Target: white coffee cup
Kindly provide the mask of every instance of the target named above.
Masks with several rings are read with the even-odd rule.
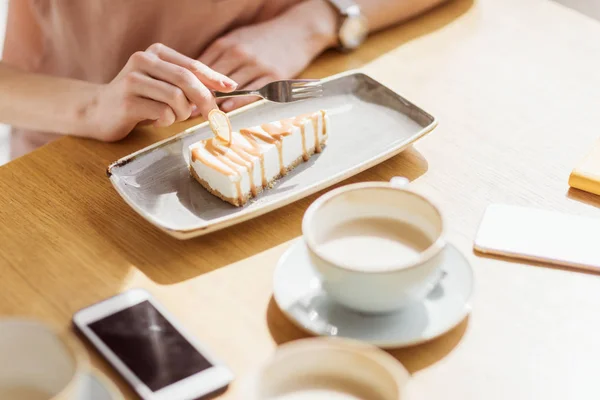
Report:
[[[280,346],[275,353],[266,363],[244,379],[242,390],[247,400],[406,400],[409,374],[403,366],[389,354],[373,346],[345,339],[331,338],[312,338],[294,341]]]
[[[88,359],[85,352],[77,341],[68,335],[60,335],[51,328],[39,322],[21,319],[6,319],[0,321],[0,399],[5,400],[83,400],[90,397],[90,393],[86,390],[84,377],[89,371]],[[114,399],[121,399],[114,386],[103,380],[106,390],[112,394]],[[95,374],[95,378],[99,378],[99,374]]]
[[[323,290],[336,302],[349,308],[366,313],[382,313],[394,311],[424,298],[440,278],[445,244],[443,219],[439,209],[423,196],[406,189],[407,180],[403,178],[394,178],[390,183],[382,182],[359,183],[342,187],[329,192],[318,199],[309,207],[304,216],[302,224],[303,235],[313,265],[321,277]],[[322,246],[327,239],[328,232],[343,223],[362,218],[384,218],[415,227],[429,238],[430,245],[411,259],[400,259],[386,265],[374,265],[370,268],[358,267],[350,262],[342,263],[323,254]]]

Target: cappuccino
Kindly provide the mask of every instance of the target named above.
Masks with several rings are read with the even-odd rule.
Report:
[[[346,266],[353,269],[364,271],[375,270],[398,265],[410,265],[418,261],[422,252],[432,245],[432,240],[420,229],[410,224],[390,218],[357,218],[340,223],[327,232],[323,241],[318,246],[319,252],[333,263]]]

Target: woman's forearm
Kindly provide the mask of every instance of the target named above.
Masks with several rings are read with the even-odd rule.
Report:
[[[302,25],[307,35],[311,49],[316,55],[328,48],[336,46],[338,42],[339,16],[337,12],[327,0],[305,0],[286,11],[280,18],[289,18],[290,23]],[[413,17],[449,0],[356,0],[368,22],[370,32],[374,32]]]
[[[449,1],[447,0],[354,0],[360,5],[361,10],[368,20],[369,30],[372,32],[380,30],[418,15],[436,6]]]
[[[82,81],[29,73],[17,69],[0,62],[0,122],[31,130],[83,136],[87,136],[92,130],[87,125],[86,115],[92,105],[99,85]]]

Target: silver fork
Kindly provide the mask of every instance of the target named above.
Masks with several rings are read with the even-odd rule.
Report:
[[[273,102],[284,103],[292,102],[322,96],[323,90],[320,80],[314,79],[299,79],[295,80],[284,80],[272,82],[259,89],[251,90],[237,90],[229,93],[214,91],[215,98],[222,98],[244,96],[258,96]]]

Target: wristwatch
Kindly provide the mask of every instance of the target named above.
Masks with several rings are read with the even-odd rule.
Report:
[[[339,15],[339,23],[338,34],[339,48],[344,51],[349,51],[355,49],[361,45],[367,37],[368,31],[368,27],[367,20],[361,12],[360,6],[354,0],[325,0],[328,2],[335,8]]]

